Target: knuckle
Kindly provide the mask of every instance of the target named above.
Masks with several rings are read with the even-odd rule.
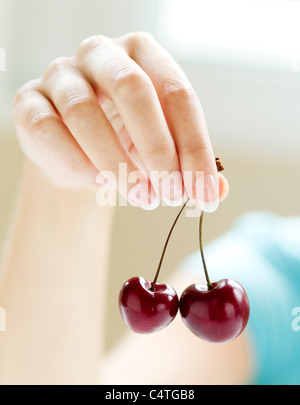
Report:
[[[28,82],[21,87],[19,88],[14,97],[13,104],[14,107],[16,107],[16,105],[28,95],[30,91],[39,89],[38,88],[38,84],[39,86],[40,79],[36,79]]]
[[[175,157],[174,149],[171,144],[159,142],[161,143],[157,144],[154,144],[148,149],[146,153],[148,158],[152,160],[159,160],[163,159],[165,160],[172,161]]]
[[[77,56],[80,57],[88,53],[98,46],[102,46],[107,40],[107,38],[101,35],[92,35],[81,42],[78,48],[77,52]]]
[[[85,95],[80,92],[72,92],[69,94],[61,97],[63,98],[62,103],[64,111],[63,110],[63,115],[67,117],[75,115],[79,113],[84,114],[92,114],[94,110],[96,105],[94,101],[92,99]]]
[[[194,160],[197,162],[201,161],[206,153],[209,153],[209,149],[207,145],[201,142],[200,143],[196,143],[192,144],[188,143],[182,147],[181,154],[190,159],[190,160]]]
[[[197,97],[194,89],[189,85],[180,81],[169,81],[166,83],[164,83],[162,91],[162,100],[165,105],[182,105],[186,104],[193,103],[197,100]]]
[[[55,59],[49,64],[49,65],[46,70],[44,77],[47,77],[57,73],[61,71],[62,70],[66,69],[67,66],[69,66],[70,60],[70,58],[66,57],[59,57]]]
[[[140,32],[132,32],[120,38],[119,41],[124,45],[127,50],[128,54],[134,58],[135,56],[139,51],[141,48],[152,46],[157,43],[154,37],[151,33],[142,31]]]
[[[40,135],[47,134],[52,126],[57,122],[58,118],[56,115],[49,113],[46,112],[42,112],[37,114],[33,114],[29,111],[28,113],[29,117],[27,115],[27,119],[29,123],[29,135],[30,133],[33,138],[35,138]]]
[[[131,95],[137,96],[141,92],[148,90],[150,84],[150,80],[145,73],[142,72],[135,69],[126,67],[120,70],[116,74],[113,79],[113,91],[119,95],[119,97],[123,95],[127,97]]]
[[[140,31],[138,32],[134,32],[129,35],[129,38],[128,38],[133,47],[143,45],[143,44],[155,41],[154,36],[149,32],[144,31]]]

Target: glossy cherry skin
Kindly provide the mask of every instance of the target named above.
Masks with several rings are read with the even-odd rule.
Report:
[[[187,327],[197,336],[205,340],[216,343],[223,343],[231,341],[235,338],[243,331],[247,324],[249,317],[250,309],[249,300],[246,292],[242,286],[236,281],[229,279],[225,279],[212,283],[213,289],[208,289],[207,285],[195,284],[191,285],[185,289],[180,298],[180,312],[183,320]]]
[[[124,321],[130,329],[137,333],[147,334],[159,331],[169,325],[175,317],[178,311],[179,305],[179,300],[177,294],[173,288],[166,284],[155,283],[155,291],[151,290],[152,283],[141,277],[134,277],[125,282],[119,294],[119,308]]]

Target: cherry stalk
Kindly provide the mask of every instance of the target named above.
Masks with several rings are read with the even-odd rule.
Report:
[[[211,290],[213,287],[209,277],[207,268],[204,255],[203,246],[202,233],[203,235],[203,221],[204,213],[205,212],[201,211],[199,222],[199,244],[201,257],[204,271],[207,284],[208,290]],[[220,158],[215,158],[218,172],[223,171],[224,169],[219,159]]]
[[[162,264],[165,254],[170,238],[177,222],[180,216],[183,211],[189,200],[189,198],[188,197],[186,201],[184,204],[177,215],[170,230],[165,243],[161,256],[156,273],[152,283],[151,289],[152,291],[156,291],[155,285],[157,281],[161,268]]]
[[[167,237],[162,253],[158,266],[156,273],[151,286],[151,290],[154,291],[156,290],[155,287],[160,271],[165,254],[170,238],[177,222],[180,216],[183,211],[189,200],[189,198],[187,198],[187,199],[182,207],[179,212],[175,219]],[[207,282],[209,289],[211,289],[212,285],[209,279],[207,268],[205,262],[203,250],[202,235],[202,228],[203,216],[204,212],[202,211],[201,210],[200,221],[199,237],[200,245],[200,250],[204,269]],[[218,172],[223,171],[224,169],[218,157],[216,158],[215,159],[216,163]]]

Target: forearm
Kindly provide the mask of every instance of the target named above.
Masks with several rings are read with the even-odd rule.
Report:
[[[5,309],[7,319],[6,332],[0,334],[0,383],[67,384],[90,384],[97,383],[98,368],[103,344],[104,332],[102,328],[104,323],[106,279],[111,224],[113,215],[113,208],[99,208],[95,201],[95,190],[85,191],[64,191],[53,188],[33,166],[28,164],[25,170],[15,217],[6,253],[4,265],[4,278],[1,285],[0,306]]]

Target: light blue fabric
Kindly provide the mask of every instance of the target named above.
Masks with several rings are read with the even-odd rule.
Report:
[[[242,216],[228,233],[203,248],[211,281],[217,281],[223,278],[231,278],[241,283],[247,292],[250,302],[250,317],[246,330],[252,336],[256,366],[256,374],[254,380],[248,384],[261,385],[300,385],[300,332],[292,328],[292,322],[295,317],[292,313],[293,308],[300,307],[300,217],[291,217],[287,218],[264,212],[251,212]],[[195,270],[195,282],[204,276],[199,252],[186,258],[183,264]]]

